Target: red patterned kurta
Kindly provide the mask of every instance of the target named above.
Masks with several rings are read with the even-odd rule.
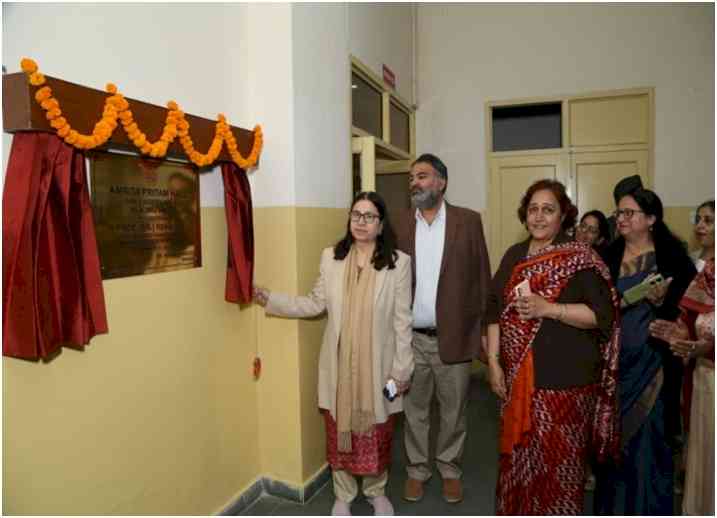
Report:
[[[391,448],[394,426],[394,415],[390,415],[385,423],[376,424],[368,432],[361,434],[352,433],[352,452],[338,452],[337,443],[337,430],[336,423],[329,412],[324,409],[323,413],[325,421],[327,440],[327,459],[333,470],[345,470],[355,475],[377,475],[384,472],[390,463],[391,455]]]
[[[611,290],[616,315],[610,341],[602,346],[603,367],[599,383],[567,389],[534,388],[533,357],[531,347],[541,323],[540,319],[520,320],[515,309],[513,288],[525,279],[530,279],[531,291],[551,302],[556,301],[564,287],[578,271],[593,269],[612,286],[607,267],[587,245],[571,242],[545,248],[517,265],[504,291],[505,305],[500,318],[501,340],[501,359],[505,372],[508,397],[501,410],[501,425],[499,475],[496,498],[496,514],[508,515],[580,514],[582,510],[585,465],[590,447],[600,459],[616,454],[618,446],[616,403],[616,382],[619,332],[617,315],[618,301],[616,291]],[[580,344],[564,344],[568,347]]]

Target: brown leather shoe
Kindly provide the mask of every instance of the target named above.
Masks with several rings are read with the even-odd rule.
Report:
[[[423,486],[424,482],[420,480],[409,477],[406,481],[404,489],[404,499],[411,502],[418,502],[423,498],[424,494]]]
[[[460,479],[443,479],[443,497],[447,503],[460,503],[463,499],[463,492],[462,483]]]

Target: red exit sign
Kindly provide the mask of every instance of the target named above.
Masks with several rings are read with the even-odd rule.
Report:
[[[384,64],[382,68],[383,68],[383,76],[384,82],[394,89],[396,88],[396,77],[394,72]]]

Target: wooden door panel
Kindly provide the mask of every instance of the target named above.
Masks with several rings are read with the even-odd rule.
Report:
[[[528,234],[523,224],[519,221],[517,211],[522,197],[530,185],[538,180],[546,178],[556,179],[565,182],[568,162],[566,155],[561,153],[548,155],[526,156],[497,158],[492,160],[491,172],[490,229],[491,240],[490,253],[493,270],[497,269],[501,258],[507,249],[512,245],[527,238]]]
[[[648,151],[624,151],[593,153],[577,153],[572,156],[571,163],[571,169],[575,184],[576,195],[574,200],[581,214],[596,209],[600,210],[609,216],[615,209],[613,194],[614,186],[622,179],[628,176],[639,174],[642,178],[644,184],[648,186],[647,171],[647,161]]]
[[[397,214],[411,207],[409,188],[408,172],[405,173],[381,174],[376,175],[376,191],[384,200],[386,204],[390,220],[395,223]]]

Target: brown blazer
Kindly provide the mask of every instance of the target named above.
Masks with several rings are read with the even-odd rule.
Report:
[[[473,360],[479,356],[481,348],[481,338],[485,308],[491,280],[489,258],[485,241],[481,217],[479,213],[469,209],[453,206],[445,202],[446,218],[445,240],[437,293],[436,311],[440,359],[445,363],[454,363]],[[416,229],[415,208],[400,214],[397,219],[396,230],[398,238],[398,248],[411,257],[413,277],[413,293],[415,293],[415,237]]]

